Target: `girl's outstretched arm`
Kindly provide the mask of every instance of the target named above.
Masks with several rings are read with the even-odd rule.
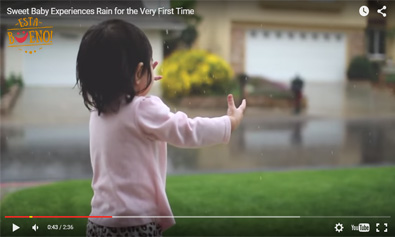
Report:
[[[136,121],[144,134],[150,139],[155,140],[165,141],[173,145],[180,147],[187,147],[191,148],[195,147],[208,146],[223,143],[228,143],[230,138],[231,133],[240,123],[245,106],[245,104],[236,109],[234,106],[233,97],[232,96],[233,107],[231,106],[228,110],[228,116],[217,117],[213,118],[201,118],[203,117],[190,118],[183,112],[172,113],[168,107],[157,97],[153,96],[151,96],[140,99],[137,110]],[[230,102],[228,98],[228,106]]]

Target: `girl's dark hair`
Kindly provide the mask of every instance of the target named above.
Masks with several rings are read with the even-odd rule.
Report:
[[[149,80],[145,89],[149,87],[152,79],[151,70],[152,47],[146,35],[137,27],[130,23],[120,20],[109,20],[91,27],[84,35],[81,42],[77,58],[76,73],[76,83],[79,87],[86,107],[91,111],[96,109],[99,113],[116,112],[119,108],[120,104],[123,99],[128,103],[132,101],[134,97],[137,93],[134,89],[135,75],[137,66],[140,62],[144,63],[142,73],[147,73]]]

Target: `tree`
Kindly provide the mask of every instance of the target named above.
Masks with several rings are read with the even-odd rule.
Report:
[[[168,34],[168,31],[166,31],[165,40],[165,45],[164,52],[165,56],[169,55],[175,50],[179,48],[186,48],[190,49],[198,36],[197,26],[201,21],[201,16],[196,14],[192,15],[178,15],[183,19],[187,26],[185,28],[180,34]],[[186,1],[172,0],[170,4],[172,8],[194,9],[196,4],[195,0]]]

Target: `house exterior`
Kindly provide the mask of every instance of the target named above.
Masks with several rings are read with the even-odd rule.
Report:
[[[245,73],[250,76],[260,76],[272,80],[287,83],[294,77],[298,75],[310,82],[344,82],[346,78],[346,71],[351,59],[358,55],[368,55],[372,60],[381,61],[395,58],[395,38],[385,37],[385,31],[395,28],[395,2],[387,2],[380,5],[370,1],[363,2],[359,1],[198,1],[196,11],[203,19],[199,27],[199,37],[194,47],[206,49],[223,57],[231,64],[236,74]],[[370,7],[370,14],[366,17],[362,17],[359,13],[359,9],[363,4]],[[385,4],[387,5],[387,17],[385,18],[377,12],[378,8]]]
[[[25,85],[29,87],[34,86],[44,87],[53,86],[68,87],[72,88],[76,82],[76,59],[82,37],[88,28],[93,25],[108,19],[122,19],[138,26],[145,32],[151,43],[153,50],[153,59],[160,62],[163,58],[163,42],[162,33],[166,30],[181,30],[185,27],[183,22],[178,18],[171,16],[154,17],[147,15],[128,15],[104,15],[100,16],[96,15],[90,16],[79,15],[67,16],[53,16],[39,17],[39,19],[45,26],[53,26],[52,45],[44,46],[36,52],[31,54],[24,52],[26,47],[21,50],[10,46],[7,34],[1,36],[5,37],[3,58],[4,66],[5,78],[9,77],[12,73],[22,75]],[[169,1],[133,1],[111,2],[60,2],[56,3],[50,2],[29,2],[11,1],[2,3],[2,9],[1,22],[2,26],[7,29],[12,28],[20,17],[28,17],[23,15],[8,15],[3,12],[9,6],[16,8],[40,7],[49,9],[55,5],[58,8],[68,9],[72,7],[77,8],[94,8],[98,7],[114,9],[114,7],[123,8],[130,7],[136,9],[140,7],[155,8],[159,6],[169,7]]]

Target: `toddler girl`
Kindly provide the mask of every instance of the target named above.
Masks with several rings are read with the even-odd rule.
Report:
[[[190,148],[206,146],[228,142],[232,131],[238,127],[242,119],[246,104],[245,100],[236,109],[232,95],[228,95],[228,110],[225,116],[213,118],[188,118],[186,114],[181,112],[174,113],[157,97],[147,95],[154,81],[162,78],[154,75],[153,70],[158,63],[152,61],[152,48],[145,34],[136,26],[121,20],[109,20],[90,28],[82,38],[77,58],[77,81],[86,107],[91,111],[89,127],[90,135],[90,151],[93,174],[92,187],[94,194],[91,203],[91,216],[117,216],[125,218],[92,218],[88,219],[87,236],[147,236],[151,235],[158,236],[175,223],[165,190],[167,158],[167,142],[175,146]]]

